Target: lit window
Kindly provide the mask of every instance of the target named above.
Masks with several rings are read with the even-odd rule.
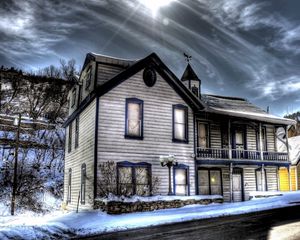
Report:
[[[125,137],[138,139],[142,139],[143,137],[143,101],[138,99],[126,99],[126,118]]]
[[[176,195],[188,195],[188,173],[186,168],[174,168],[175,174],[175,191]]]
[[[188,111],[187,107],[180,105],[174,105],[173,108],[173,141],[178,142],[188,142],[188,130],[187,115]]]
[[[221,170],[217,169],[199,169],[198,172],[198,187],[199,187],[198,191],[200,195],[222,195],[222,187],[221,174]]]
[[[201,148],[209,148],[209,140],[208,129],[208,125],[207,123],[203,123],[199,122],[198,125],[198,146]]]

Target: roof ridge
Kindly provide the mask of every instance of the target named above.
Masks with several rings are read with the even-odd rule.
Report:
[[[205,96],[209,96],[221,98],[225,99],[234,100],[244,100],[242,101],[250,102],[245,98],[230,96],[217,95],[213,94],[202,94]]]

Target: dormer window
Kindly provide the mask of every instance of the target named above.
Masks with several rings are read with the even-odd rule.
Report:
[[[72,91],[72,102],[71,107],[74,107],[75,106],[76,98],[76,89],[75,87]]]
[[[91,84],[91,68],[89,68],[86,73],[85,80],[86,84],[85,87],[86,90],[89,89],[89,88]]]

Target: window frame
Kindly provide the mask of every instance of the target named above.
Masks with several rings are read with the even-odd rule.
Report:
[[[173,166],[173,191],[175,196],[176,194],[176,185],[179,185],[177,184],[176,183],[176,170],[180,170],[184,169],[186,173],[186,194],[182,196],[190,196],[190,185],[189,170],[189,166],[184,164],[178,164],[177,166]]]
[[[75,122],[75,146],[74,146],[76,150],[79,146],[79,117],[80,116],[76,117]]]
[[[153,194],[152,193],[152,166],[150,163],[144,162],[133,163],[128,161],[125,161],[121,162],[117,162],[116,166],[117,176],[117,190],[118,196],[120,193],[120,189],[119,184],[120,186],[119,179],[119,168],[130,168],[131,170],[131,178],[132,190],[132,195],[135,195],[136,193],[137,186],[136,181],[136,168],[143,168],[147,169],[148,179],[149,191],[149,195]]]
[[[72,187],[71,189],[72,174],[72,168],[69,168],[68,173],[68,178],[67,193],[67,203],[71,203],[71,191]]]
[[[188,128],[188,107],[184,105],[180,104],[175,104],[177,105],[172,105],[172,141],[176,143],[184,143],[188,144],[189,143]],[[184,133],[185,131],[185,139],[179,139],[175,138],[175,119],[175,112],[177,109],[182,110],[184,110],[184,114],[185,124],[184,129],[185,127]]]
[[[124,137],[127,139],[130,139],[143,140],[144,122],[144,101],[140,99],[136,98],[126,98],[125,111],[125,133]],[[140,107],[139,112],[139,116],[140,120],[139,120],[141,124],[140,129],[140,136],[137,136],[128,134],[128,107],[130,103],[137,104],[139,104]]]
[[[205,148],[209,149],[211,146],[210,131],[210,124],[209,122],[201,121],[197,121],[197,148],[200,148],[199,143],[199,124],[204,124],[206,127],[206,132],[207,130],[206,135],[207,147]]]
[[[72,127],[73,129],[72,124],[73,126],[72,122],[70,123],[68,129],[69,127],[68,132],[68,152],[69,154],[72,150],[72,131],[73,131]]]
[[[258,185],[257,176],[257,172],[261,172],[262,175],[262,167],[259,168],[255,169],[255,173],[256,187],[256,191],[261,191],[263,190],[258,190]],[[264,183],[265,185],[265,191],[268,191],[268,187],[267,174],[265,167],[264,169],[264,173],[265,177],[264,175],[265,183]]]
[[[223,194],[223,181],[222,170],[221,168],[217,168],[213,167],[213,168],[202,167],[198,167],[197,170],[197,194],[201,195],[199,193],[199,176],[198,171],[200,170],[204,170],[208,171],[208,176],[209,182],[208,180],[209,188],[209,195],[212,195],[211,186],[211,175],[210,171],[212,170],[213,171],[219,171],[220,173],[220,178],[221,190],[221,194],[219,195],[223,196],[224,192]]]
[[[80,194],[81,204],[83,205],[85,204],[86,190],[86,165],[84,162],[81,166],[81,177],[80,190]]]

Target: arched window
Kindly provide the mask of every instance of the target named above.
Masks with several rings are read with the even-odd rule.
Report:
[[[81,204],[85,204],[86,187],[86,165],[84,162],[81,166],[81,188],[80,192]]]

